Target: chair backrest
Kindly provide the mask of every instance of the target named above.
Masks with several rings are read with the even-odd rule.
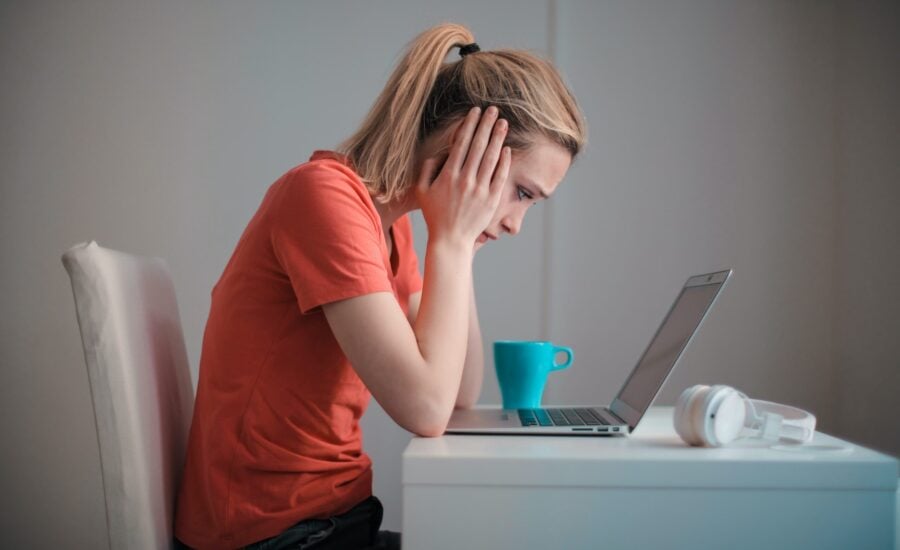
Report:
[[[100,247],[94,241],[75,246],[64,253],[62,259],[71,279],[87,367],[98,435],[110,546],[115,549],[170,549],[173,541],[174,506],[185,453],[193,403],[193,391],[174,289],[169,271],[163,259],[136,256]]]

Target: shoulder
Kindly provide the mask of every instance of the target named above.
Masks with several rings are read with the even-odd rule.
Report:
[[[309,160],[289,170],[279,181],[285,187],[292,189],[298,187],[311,187],[327,189],[339,189],[368,196],[368,192],[364,183],[345,157],[332,151],[318,150],[313,153]],[[311,192],[316,189],[302,189]]]
[[[331,151],[320,150],[315,152],[309,160],[289,170],[273,184],[270,193],[274,214],[297,214],[305,212],[312,213],[324,211],[348,210],[366,213],[367,216],[378,215],[367,188],[359,176],[344,157]]]

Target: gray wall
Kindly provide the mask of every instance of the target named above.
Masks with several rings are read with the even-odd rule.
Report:
[[[735,385],[751,396],[794,403],[817,412],[825,428],[829,427],[835,390],[833,379],[834,353],[832,342],[835,175],[834,101],[833,10],[815,2],[660,2],[653,4],[577,2],[560,4],[560,28],[565,30],[559,56],[592,124],[591,150],[573,170],[554,207],[551,329],[553,338],[571,341],[582,360],[554,386],[552,396],[575,395],[585,401],[596,392],[598,378],[602,397],[611,401],[689,274],[733,267],[733,278],[659,398],[672,404],[684,388],[695,383]]]
[[[686,277],[693,272],[732,266],[735,277],[658,401],[669,405],[686,385],[728,382],[755,396],[802,405],[817,413],[822,429],[898,455],[898,316],[900,305],[898,130],[898,15],[896,3],[790,2],[499,2],[289,3],[195,2],[133,3],[82,1],[0,3],[0,223],[0,294],[5,315],[0,319],[1,545],[95,547],[105,545],[97,443],[71,292],[58,256],[74,243],[95,238],[104,246],[167,258],[175,278],[194,380],[211,287],[269,184],[317,148],[332,147],[355,128],[377,95],[405,42],[429,25],[448,19],[470,25],[483,48],[518,47],[555,55],[588,116],[592,141],[550,203],[534,208],[520,237],[489,244],[475,262],[484,339],[548,337],[576,348],[576,364],[550,381],[545,401],[611,399]],[[386,502],[386,528],[400,528],[400,454],[409,438],[374,403],[364,422],[365,444],[375,463],[375,492]],[[496,382],[488,371],[482,403],[499,402]],[[416,217],[417,245],[424,249],[424,224]]]
[[[836,251],[835,338],[837,345],[834,376],[839,392],[835,410],[838,415],[834,431],[866,445],[900,455],[900,335],[900,157],[900,2],[840,2],[837,9],[838,33],[837,127],[838,131],[837,247]]]

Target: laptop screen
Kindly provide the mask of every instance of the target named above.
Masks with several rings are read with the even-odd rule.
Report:
[[[657,394],[710,307],[728,275],[716,282],[693,286],[689,284],[684,287],[659,329],[617,397],[617,401],[620,401],[632,410],[627,416],[638,417],[632,419],[622,415],[617,411],[633,427],[648,408]]]

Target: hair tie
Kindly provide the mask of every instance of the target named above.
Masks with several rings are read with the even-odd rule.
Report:
[[[469,54],[479,52],[480,48],[477,43],[473,42],[473,43],[466,45],[460,47],[459,52],[460,57],[464,57]]]

